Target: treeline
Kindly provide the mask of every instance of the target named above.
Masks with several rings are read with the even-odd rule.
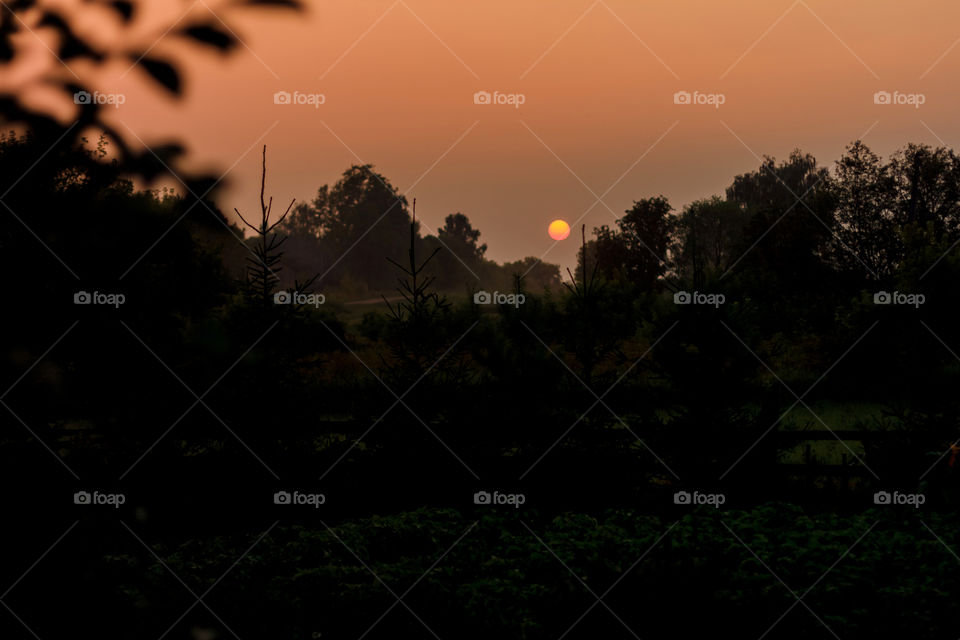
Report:
[[[587,247],[588,259],[606,279],[650,289],[663,286],[712,287],[729,277],[746,273],[801,290],[829,282],[888,284],[919,269],[914,277],[924,276],[960,237],[960,158],[952,149],[911,144],[897,151],[886,162],[860,141],[850,144],[832,171],[817,164],[813,156],[796,151],[780,164],[767,156],[759,169],[736,177],[723,196],[714,196],[690,203],[676,213],[663,196],[638,201],[615,225],[598,227]]]
[[[515,276],[522,275],[530,290],[541,291],[546,287],[560,287],[560,268],[531,257],[500,265],[484,257],[488,246],[480,241],[480,231],[474,228],[467,216],[459,212],[448,215],[436,234],[421,235],[421,222],[414,220],[410,203],[386,178],[375,171],[372,165],[354,165],[348,169],[334,185],[322,185],[313,201],[299,203],[280,227],[281,232],[288,236],[286,254],[291,278],[320,274],[325,289],[342,291],[352,295],[394,290],[397,275],[387,258],[400,262],[407,254],[411,221],[414,225],[416,250],[420,255],[438,254],[430,269],[436,279],[434,284],[440,290],[462,292],[483,283],[488,287],[508,290],[513,286]]]

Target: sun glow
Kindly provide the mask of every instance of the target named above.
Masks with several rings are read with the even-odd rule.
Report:
[[[565,220],[557,219],[550,223],[548,229],[548,233],[552,239],[558,241],[566,239],[570,233],[570,226]]]

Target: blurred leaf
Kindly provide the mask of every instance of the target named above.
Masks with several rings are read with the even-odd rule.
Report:
[[[145,150],[137,156],[130,159],[130,164],[139,175],[149,182],[159,175],[171,172],[169,168],[185,150],[181,145],[173,143],[154,147]]]
[[[69,30],[69,27],[63,18],[59,15],[51,11],[46,11],[36,26],[51,26],[62,31]]]
[[[15,20],[5,19],[0,19],[0,61],[6,62],[12,59],[14,51],[10,39],[11,35],[17,31],[17,26]]]
[[[222,52],[226,52],[238,44],[236,39],[230,34],[210,25],[195,25],[183,29],[180,33],[201,43],[212,46],[218,49]]]
[[[9,62],[13,57],[14,51],[10,43],[9,37],[5,34],[0,35],[0,61],[5,62]]]
[[[175,68],[169,63],[165,61],[151,58],[141,58],[138,62],[151,77],[171,92],[177,95],[181,94],[181,83],[179,74]]]
[[[88,57],[98,61],[103,61],[103,55],[95,51],[85,42],[75,35],[67,22],[58,14],[51,11],[46,11],[37,26],[50,26],[58,31],[61,39],[59,50],[57,54],[62,61],[78,57]]]
[[[119,13],[124,22],[128,22],[132,19],[134,8],[133,3],[127,0],[113,0],[108,4],[118,13]]]
[[[87,57],[99,61],[103,60],[104,56],[90,47],[84,42],[77,38],[71,35],[65,35],[59,51],[59,57],[64,60],[80,57]]]

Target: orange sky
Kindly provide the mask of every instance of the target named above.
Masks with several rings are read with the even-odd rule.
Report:
[[[585,222],[588,228],[611,223],[636,199],[663,193],[677,209],[693,199],[721,192],[735,175],[758,166],[754,153],[783,157],[798,146],[825,163],[833,163],[847,143],[859,137],[883,155],[909,141],[954,145],[960,140],[956,118],[960,45],[960,3],[953,1],[740,0],[731,2],[672,0],[555,0],[550,2],[417,0],[346,0],[310,3],[306,13],[228,8],[213,2],[194,4],[192,16],[203,16],[213,6],[245,43],[229,58],[181,46],[169,35],[154,48],[184,61],[187,98],[179,103],[160,95],[139,73],[119,64],[97,80],[102,91],[124,92],[127,102],[109,117],[148,142],[178,134],[189,145],[192,167],[228,172],[219,199],[222,210],[255,206],[261,143],[268,144],[268,191],[279,200],[312,198],[318,185],[334,182],[351,162],[369,162],[418,203],[418,214],[431,232],[449,212],[467,213],[490,247],[487,255],[501,262],[532,254],[567,266],[573,263],[579,232],[554,248],[545,227],[554,218]],[[923,106],[873,104],[874,91],[924,94]],[[523,106],[473,104],[475,91],[524,94]],[[322,106],[274,104],[273,94],[278,91],[324,94]],[[722,106],[674,104],[676,91],[724,94]],[[171,2],[155,14],[176,17],[192,4]]]

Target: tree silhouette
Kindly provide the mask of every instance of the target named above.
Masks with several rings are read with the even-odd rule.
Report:
[[[281,269],[281,261],[283,253],[280,247],[286,239],[272,231],[282,223],[295,203],[293,198],[284,213],[274,222],[270,221],[272,210],[272,195],[266,202],[264,199],[266,172],[266,144],[262,152],[262,167],[260,197],[260,219],[257,224],[250,223],[237,208],[233,209],[246,226],[254,232],[255,236],[252,256],[247,257],[248,263],[245,280],[245,292],[250,302],[254,302],[264,309],[274,303],[274,293],[279,282],[278,273]]]
[[[387,257],[388,261],[400,269],[404,277],[397,277],[398,285],[396,289],[402,299],[394,305],[381,295],[389,310],[391,320],[390,349],[396,363],[390,365],[390,370],[397,376],[405,380],[415,381],[436,363],[442,338],[438,329],[438,322],[450,306],[445,297],[430,289],[436,278],[424,273],[431,260],[442,250],[436,247],[422,262],[418,262],[416,254],[416,200],[413,201],[413,215],[409,227],[408,259],[406,266]]]

